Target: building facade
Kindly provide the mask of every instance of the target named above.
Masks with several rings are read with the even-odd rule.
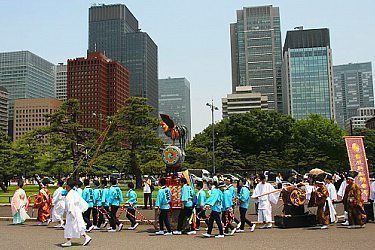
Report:
[[[62,64],[64,63],[60,63],[57,65],[55,65],[55,96],[58,100],[65,101],[67,100],[67,65]]]
[[[349,131],[353,129],[360,128],[364,128],[366,127],[366,123],[370,120],[375,116],[375,107],[366,107],[362,108],[358,108],[355,116],[350,117],[350,118],[345,121],[345,129]]]
[[[230,25],[231,47],[232,77],[232,92],[235,93],[237,86],[251,86],[254,92],[262,93],[268,96],[268,109],[282,112],[283,107],[282,102],[281,68],[282,62],[282,56],[281,33],[279,8],[271,6],[250,7],[246,7],[241,10],[237,10],[237,22]]]
[[[45,115],[54,113],[61,105],[61,101],[54,98],[33,98],[29,99],[16,99],[14,103],[13,141],[16,141],[26,133],[30,132],[35,129],[41,127],[48,126],[49,124]]]
[[[190,82],[185,78],[168,78],[164,79],[159,79],[159,114],[164,114],[169,115],[174,122],[179,125],[184,125],[188,128],[189,134],[188,140],[192,139],[191,138],[191,114],[190,91]],[[170,142],[171,139],[165,136],[161,130],[159,133],[164,142]]]
[[[116,61],[111,60],[99,52],[88,53],[87,58],[83,58],[69,59],[67,67],[68,76],[67,83],[67,99],[79,99],[82,113],[78,116],[78,122],[85,127],[94,128],[101,131],[105,129],[107,117],[112,116],[124,105],[127,98],[129,98],[129,72],[123,65]]]
[[[147,98],[147,103],[154,108],[154,115],[157,116],[158,112],[158,50],[157,46],[148,34],[139,30],[138,21],[126,6],[122,4],[115,5],[102,5],[92,6],[89,10],[89,51],[94,52],[98,51],[103,53],[110,58],[118,61],[128,68],[130,75],[130,96],[137,96]]]
[[[3,133],[8,133],[8,120],[9,98],[9,94],[6,88],[0,86],[0,131],[5,132]]]
[[[372,65],[370,61],[365,63],[349,63],[349,64],[333,66],[335,94],[336,116],[336,120],[341,127],[345,127],[345,121],[352,117],[357,115],[358,108],[367,107],[374,107],[373,77],[372,76]]]
[[[5,87],[9,94],[9,101],[8,134],[13,135],[13,113],[14,100],[22,98],[30,98],[51,97],[55,97],[54,76],[54,65],[46,60],[28,51],[17,51],[15,52],[6,52],[0,53],[0,86]]]
[[[234,114],[246,113],[253,109],[257,109],[268,110],[268,96],[260,93],[254,93],[251,86],[238,86],[235,93],[229,94],[224,98],[222,98],[222,112],[223,119],[228,117]]]
[[[283,78],[283,90],[284,112],[296,119],[303,119],[314,113],[333,120],[335,119],[334,91],[333,86],[332,51],[330,45],[329,29],[317,29],[305,30],[301,29],[287,32],[286,38],[283,51],[284,55],[283,60],[283,68],[282,72]]]

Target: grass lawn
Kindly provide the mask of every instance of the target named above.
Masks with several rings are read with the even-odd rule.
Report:
[[[10,186],[8,189],[8,193],[3,193],[5,192],[0,191],[0,204],[3,204],[10,203],[12,197],[17,187],[18,186]],[[33,203],[35,194],[37,194],[40,188],[36,185],[25,185],[23,189],[24,189],[27,195],[27,196],[31,196],[31,200]],[[144,205],[143,204],[143,190],[136,190],[136,191],[138,198],[138,204]],[[126,200],[125,195],[128,190],[127,186],[124,186],[120,185],[119,187],[121,188],[124,198],[125,202]],[[52,195],[55,190],[56,190],[56,186],[49,186],[48,188]],[[152,198],[155,199],[159,187],[155,187]]]

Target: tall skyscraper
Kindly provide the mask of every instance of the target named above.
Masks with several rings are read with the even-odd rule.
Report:
[[[232,92],[235,93],[237,86],[251,86],[254,92],[265,94],[268,96],[268,106],[269,110],[276,110],[281,113],[283,108],[282,101],[281,74],[282,56],[281,33],[279,7],[268,6],[250,7],[246,7],[241,10],[237,10],[237,22],[230,25],[231,47],[232,75]]]
[[[191,138],[191,116],[190,93],[190,82],[185,78],[168,78],[164,79],[159,79],[159,114],[165,114],[169,115],[174,122],[179,125],[184,125],[188,128],[189,132],[189,141]],[[163,133],[158,134],[162,134],[162,138],[166,143],[170,139],[163,135]]]
[[[0,53],[0,86],[4,87],[8,90],[9,96],[9,103],[8,134],[12,136],[13,132],[13,114],[14,100],[22,98],[30,98],[51,97],[55,97],[54,76],[54,65],[46,60],[28,51],[17,51],[15,52],[6,52]]]
[[[126,6],[122,4],[114,5],[96,5],[89,8],[89,51],[93,52],[96,51],[104,53],[108,57],[121,63],[129,70],[130,78],[130,95],[143,97],[147,98],[147,103],[155,109],[154,115],[158,115],[158,51],[156,45],[147,33],[141,32],[138,26],[138,21]]]
[[[267,96],[260,93],[254,93],[251,86],[238,86],[235,93],[229,94],[224,98],[222,98],[222,115],[224,119],[234,114],[246,113],[253,109],[257,109],[268,110]]]
[[[78,118],[78,122],[85,127],[101,130],[105,130],[106,124],[107,116],[112,116],[125,104],[125,100],[129,97],[129,76],[128,71],[123,65],[116,61],[112,61],[102,54],[98,52],[88,53],[87,58],[68,59],[68,64],[67,95],[68,99],[79,99],[82,112]]]
[[[57,65],[55,65],[55,95],[58,100],[65,101],[67,100],[67,65],[62,64],[64,63],[60,63]]]
[[[44,115],[53,113],[61,106],[61,101],[54,98],[34,98],[30,99],[19,99],[15,100],[14,105],[14,114],[13,131],[13,140],[15,141],[21,137],[25,134],[39,127],[49,126],[49,123]],[[45,142],[47,139],[45,137]]]
[[[332,51],[330,45],[330,37],[328,29],[316,29],[304,30],[301,28],[298,30],[288,31],[286,37],[283,51],[284,55],[283,60],[283,84],[284,112],[297,119],[301,119],[305,118],[312,113],[318,114],[329,119],[335,119],[334,96],[332,61]]]
[[[353,63],[342,65],[333,66],[335,94],[336,114],[336,120],[341,127],[344,127],[347,120],[352,117],[357,115],[357,108],[374,107],[374,94],[373,89],[372,66],[371,61],[366,63]]]
[[[0,86],[0,131],[7,133],[8,133],[8,114],[9,106],[8,108],[9,97],[8,90],[7,92],[6,88]]]

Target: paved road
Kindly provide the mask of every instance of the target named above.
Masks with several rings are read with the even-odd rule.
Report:
[[[181,235],[183,236],[155,236],[151,234],[150,226],[144,225],[140,226],[136,231],[124,231],[117,233],[108,233],[104,231],[96,231],[90,234],[94,240],[90,243],[90,249],[182,249],[250,249],[294,249],[298,248],[303,249],[374,249],[375,241],[374,233],[375,231],[375,224],[367,224],[366,228],[350,230],[339,226],[332,226],[327,230],[322,230],[314,228],[284,229],[257,229],[252,233],[247,230],[246,232],[222,239],[205,239],[200,236],[201,232],[195,236]],[[55,249],[60,248],[59,244],[63,242],[63,231],[58,229],[36,226],[32,222],[21,226],[17,226],[11,225],[7,222],[2,221],[0,224],[0,235],[1,249]],[[84,240],[73,240],[74,245],[71,249],[81,248],[79,244]]]

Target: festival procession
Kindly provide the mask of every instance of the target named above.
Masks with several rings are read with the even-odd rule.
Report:
[[[314,227],[324,230],[329,230],[330,226],[337,224],[349,229],[365,229],[367,221],[374,221],[375,182],[370,182],[366,161],[361,161],[365,155],[362,137],[345,137],[351,169],[341,175],[315,168],[304,174],[294,173],[291,182],[285,182],[281,173],[276,177],[276,183],[269,182],[269,177],[264,173],[244,177],[234,182],[233,176],[217,174],[208,180],[197,180],[184,165],[184,156],[186,127],[175,125],[168,115],[162,115],[161,125],[166,135],[172,139],[174,143],[165,147],[162,152],[162,157],[166,167],[165,172],[157,181],[159,187],[154,187],[148,175],[144,176],[143,185],[144,201],[142,206],[133,181],[126,182],[126,194],[121,191],[117,177],[108,178],[100,177],[91,178],[79,176],[75,179],[72,175],[58,181],[56,191],[50,193],[48,180],[35,176],[39,189],[32,202],[23,189],[24,181],[19,178],[16,190],[11,201],[11,210],[14,225],[35,224],[28,221],[35,215],[37,225],[61,229],[62,247],[72,247],[72,240],[81,239],[84,247],[95,241],[95,231],[117,233],[127,230],[136,230],[140,224],[147,225],[154,231],[149,231],[150,236],[165,236],[178,237],[182,234],[200,236],[204,238],[218,238],[235,237],[239,234],[250,234],[258,230],[268,233],[273,227],[283,228]],[[254,206],[257,216],[256,220],[250,220],[248,214],[249,205]],[[144,214],[149,207],[155,211],[153,218]],[[282,206],[281,214],[272,214],[276,206]],[[338,205],[343,206],[342,214],[337,211]],[[153,189],[157,189],[156,196],[152,197]],[[27,214],[31,207],[34,214]]]

